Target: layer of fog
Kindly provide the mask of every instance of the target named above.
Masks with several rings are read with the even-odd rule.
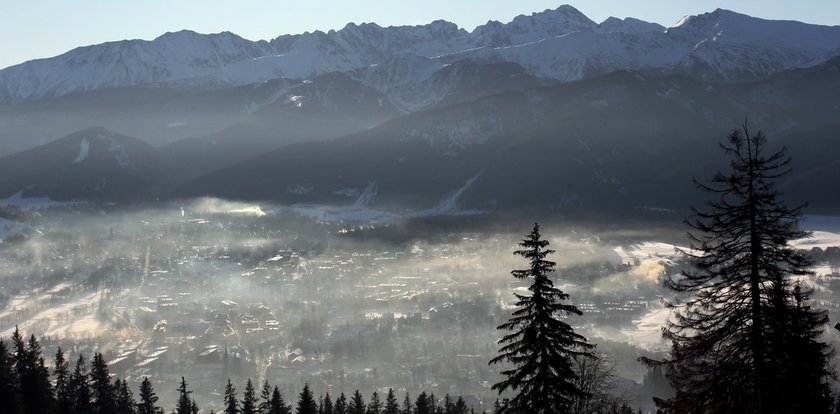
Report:
[[[173,399],[174,379],[183,373],[193,378],[196,395],[212,401],[224,383],[222,370],[198,364],[196,355],[207,349],[228,349],[244,362],[240,372],[226,375],[285,384],[285,393],[295,392],[305,379],[318,392],[349,392],[358,387],[368,392],[388,385],[413,392],[424,387],[491,400],[489,385],[498,380],[498,367],[486,365],[495,352],[500,334],[494,327],[507,318],[515,302],[513,292],[525,290],[527,283],[513,279],[509,271],[526,267],[526,260],[511,253],[531,227],[506,224],[455,226],[418,220],[372,224],[317,220],[299,216],[295,208],[203,199],[186,202],[134,207],[80,205],[40,210],[4,209],[4,216],[27,227],[25,235],[0,242],[0,334],[6,338],[15,326],[44,338],[47,354],[59,344],[73,352],[103,351],[111,360],[130,350],[146,359],[162,346],[174,351],[168,364],[178,371],[145,371],[133,365],[119,371],[135,383],[141,374],[154,375],[165,388],[161,397]],[[660,301],[672,295],[661,286],[664,276],[680,272],[681,231],[659,230],[647,224],[595,227],[548,222],[541,231],[557,252],[550,257],[559,267],[553,279],[586,314],[567,320],[615,363],[618,376],[640,382],[646,371],[635,359],[640,355],[659,357],[666,347],[661,338],[661,327],[668,315]],[[831,289],[824,285],[819,306],[831,306]],[[374,343],[346,332],[363,332],[377,339]],[[440,375],[446,365],[454,365],[452,374]],[[837,240],[823,234],[826,244]]]

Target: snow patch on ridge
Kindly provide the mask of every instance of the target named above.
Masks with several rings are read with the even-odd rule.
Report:
[[[312,205],[296,205],[291,207],[292,211],[301,216],[328,222],[383,223],[388,223],[401,218],[412,218],[455,215],[478,215],[484,213],[477,210],[457,210],[457,203],[463,195],[483,173],[479,173],[466,181],[464,185],[440,201],[435,207],[407,214],[401,214],[369,208],[369,203],[377,196],[378,188],[375,181],[370,181],[365,190],[353,204],[344,206]]]
[[[465,184],[450,195],[439,202],[434,208],[423,210],[413,214],[414,217],[422,217],[444,215],[452,214],[459,215],[469,215],[480,214],[480,211],[473,211],[469,210],[461,211],[456,211],[456,205],[465,192],[466,193],[474,183],[482,174],[481,172],[466,181]]]
[[[89,153],[90,147],[90,142],[84,137],[80,142],[80,149],[79,153],[72,163],[77,164],[86,159]]]
[[[359,209],[368,207],[378,193],[378,189],[375,181],[370,181],[362,194],[358,198],[354,203],[352,207]]]
[[[124,146],[119,143],[115,139],[103,135],[99,135],[99,138],[103,139],[107,139],[111,141],[110,142],[108,149],[122,169],[125,169],[133,166],[128,155],[128,153]]]

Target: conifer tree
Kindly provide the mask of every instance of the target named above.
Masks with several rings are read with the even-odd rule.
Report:
[[[332,400],[329,394],[329,392],[327,392],[324,397],[319,411],[320,411],[321,414],[334,414],[334,409]]]
[[[781,308],[782,312],[775,311],[769,314],[775,318],[768,318],[769,336],[768,343],[769,367],[778,379],[770,390],[771,394],[767,400],[772,407],[772,412],[830,413],[832,406],[832,389],[830,381],[833,375],[828,363],[835,354],[829,345],[819,340],[823,332],[820,328],[828,324],[828,310],[815,311],[807,304],[810,292],[798,281],[794,283],[791,300],[774,304],[773,308]],[[787,290],[783,283],[782,289],[778,289],[783,295]]]
[[[6,343],[0,337],[0,405],[11,414],[20,414],[22,411],[19,388],[19,383],[16,372],[14,368],[14,360],[7,347]]]
[[[468,411],[466,403],[462,397],[463,396],[459,396],[453,407],[452,412],[454,414],[467,414]]]
[[[51,414],[55,405],[52,387],[49,378],[49,372],[45,365],[41,352],[40,345],[35,336],[31,335],[28,342],[25,342],[17,326],[12,337],[15,348],[15,365],[24,414]]]
[[[53,372],[55,379],[55,387],[57,410],[55,411],[59,414],[71,414],[72,410],[72,396],[69,382],[70,380],[69,364],[60,346],[57,349],[54,360]]]
[[[77,414],[88,413],[94,412],[91,400],[91,393],[86,361],[81,353],[77,359],[74,371],[71,375],[69,383],[73,402],[73,412]]]
[[[517,307],[509,321],[499,326],[500,330],[512,331],[501,339],[500,355],[491,360],[491,364],[507,362],[514,366],[500,373],[507,378],[491,387],[501,394],[507,390],[515,391],[516,395],[503,407],[503,411],[509,410],[536,413],[567,413],[572,398],[582,393],[575,385],[575,373],[572,366],[572,357],[586,355],[593,345],[587,343],[586,338],[574,332],[572,327],[556,317],[562,315],[582,315],[575,306],[561,303],[570,297],[555,287],[548,275],[554,271],[556,264],[545,259],[555,251],[548,249],[549,242],[540,238],[539,225],[535,223],[533,230],[518,245],[522,248],[513,253],[529,260],[530,268],[521,270],[515,270],[510,273],[517,279],[531,281],[528,296],[515,293]]]
[[[809,275],[810,261],[787,242],[808,235],[797,227],[803,207],[789,208],[782,203],[774,182],[789,172],[790,159],[784,149],[768,154],[766,148],[767,140],[761,132],[751,136],[746,124],[742,128],[731,133],[727,144],[720,146],[730,157],[730,172],[716,174],[709,185],[697,183],[700,188],[714,195],[703,211],[696,210],[688,221],[691,250],[683,252],[692,266],[678,279],[668,279],[665,284],[682,295],[692,295],[681,304],[670,304],[676,315],[666,326],[665,336],[672,344],[671,356],[666,361],[667,375],[675,390],[675,396],[660,404],[663,411],[677,413],[706,412],[734,412],[750,414],[766,414],[778,411],[788,381],[782,349],[784,343],[794,341],[788,323],[795,311],[787,277]],[[827,321],[812,310],[807,310],[807,331],[818,332]],[[819,351],[814,364],[823,367],[814,371],[815,383],[825,380],[827,358]],[[820,387],[815,387],[808,398],[818,398]]]
[[[357,389],[351,397],[348,406],[347,414],[365,414],[366,405],[362,396],[358,389]]]
[[[402,410],[401,409],[400,414],[412,414],[412,405],[409,393],[407,391],[404,397],[404,398]]]
[[[292,414],[291,406],[286,404],[277,386],[275,386],[272,393],[270,409],[269,414]]]
[[[304,387],[299,395],[298,402],[296,410],[296,414],[317,414],[318,408],[317,403],[315,400],[308,383],[305,383]]]
[[[159,398],[154,391],[153,387],[148,377],[144,377],[140,386],[140,400],[137,405],[137,414],[163,414],[163,409],[156,405]]]
[[[261,390],[260,398],[260,402],[258,406],[258,412],[261,414],[269,414],[271,405],[271,401],[272,391],[270,386],[267,380],[264,380]]]
[[[416,400],[414,408],[414,414],[433,414],[434,406],[430,403],[430,399],[424,390],[420,394]]]
[[[432,413],[438,414],[439,409],[438,400],[434,393],[432,392],[430,393],[429,393],[427,397],[428,401],[428,405],[430,408]]]
[[[243,414],[257,414],[257,403],[254,386],[249,378],[244,391],[241,412]]]
[[[379,396],[378,392],[374,391],[371,396],[371,399],[367,406],[366,414],[380,414],[383,407],[381,402]]]
[[[399,405],[394,392],[392,388],[389,388],[386,398],[384,410],[384,414],[400,414]]]
[[[335,404],[334,409],[335,414],[347,414],[348,406],[346,395],[342,392],[336,400]]]
[[[185,379],[182,375],[182,379],[177,389],[179,396],[176,405],[176,414],[192,414],[197,408],[195,402],[191,399],[190,395],[192,392],[188,390],[187,384]]]
[[[114,391],[115,393],[114,397],[117,414],[136,414],[136,404],[134,400],[133,395],[126,381],[117,379],[114,384]]]
[[[224,414],[239,414],[239,402],[236,395],[236,390],[229,378],[227,384],[225,388],[224,399]]]
[[[93,410],[93,414],[113,414],[116,410],[116,405],[114,399],[114,389],[110,379],[110,374],[106,362],[101,353],[95,353],[91,364],[90,379]]]

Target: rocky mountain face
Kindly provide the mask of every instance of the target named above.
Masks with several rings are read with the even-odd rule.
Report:
[[[196,86],[204,88],[253,84],[282,77],[302,80],[332,72],[357,72],[357,78],[380,90],[393,89],[394,80],[404,83],[421,81],[449,63],[467,58],[511,62],[526,68],[531,75],[566,81],[620,69],[679,71],[707,80],[736,81],[761,78],[789,69],[817,64],[840,52],[840,27],[815,26],[796,22],[763,20],[721,9],[703,15],[687,17],[668,28],[630,18],[622,20],[610,18],[598,25],[571,6],[562,6],[554,10],[519,16],[508,23],[492,21],[469,32],[443,20],[420,26],[382,27],[375,24],[349,24],[341,30],[281,36],[270,41],[249,41],[229,32],[207,35],[186,31],[165,34],[151,41],[129,40],[78,48],[57,57],[26,62],[0,71],[0,102],[12,102],[110,88],[145,86]],[[432,61],[412,71],[405,71],[403,66],[412,64],[420,57]],[[382,64],[386,65],[391,82],[382,83]]]
[[[840,177],[837,140],[840,78],[840,28],[764,20],[724,10],[684,18],[669,28],[631,18],[594,22],[569,5],[504,22],[489,22],[469,32],[443,20],[420,26],[389,27],[349,24],[341,30],[281,36],[270,41],[250,41],[229,33],[204,35],[188,32],[168,33],[152,41],[131,40],[79,48],[57,57],[23,63],[0,71],[0,157],[0,198],[20,193],[64,199],[121,200],[154,197],[212,196],[293,203],[359,204],[358,196],[367,194],[363,206],[415,212],[459,209],[502,210],[536,207],[560,210],[627,209],[635,211],[682,210],[699,199],[690,179],[708,177],[721,163],[716,143],[747,119],[769,134],[773,143],[790,147],[795,172],[784,185],[791,196],[826,211],[840,204],[838,197],[816,189]],[[130,169],[114,160],[110,142],[118,142],[132,162]]]

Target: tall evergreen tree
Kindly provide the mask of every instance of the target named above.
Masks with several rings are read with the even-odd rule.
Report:
[[[69,383],[73,402],[73,413],[78,414],[84,414],[93,412],[93,408],[91,398],[91,393],[86,361],[81,353],[77,359],[73,373],[71,374]]]
[[[434,392],[430,392],[427,397],[428,401],[428,405],[430,408],[432,413],[439,414],[440,409],[439,405],[439,401]]]
[[[367,406],[366,414],[380,414],[383,408],[378,392],[374,391],[371,396],[371,399]]]
[[[384,414],[400,414],[399,405],[394,392],[392,388],[389,388],[386,398],[384,410]]]
[[[260,398],[260,402],[258,406],[258,412],[261,414],[269,414],[271,405],[272,390],[267,380],[264,380],[261,390]]]
[[[116,410],[115,414],[136,414],[136,403],[134,399],[133,394],[128,386],[127,381],[117,379],[114,384],[114,398]]]
[[[49,378],[49,372],[45,365],[42,355],[40,345],[35,336],[31,335],[28,342],[25,342],[17,326],[12,337],[15,348],[15,367],[19,384],[24,414],[51,414],[55,405],[52,387]]]
[[[774,413],[782,407],[777,400],[785,398],[778,392],[787,388],[785,362],[780,359],[780,345],[793,339],[786,325],[794,311],[791,289],[785,278],[809,274],[810,262],[804,255],[790,247],[788,242],[808,235],[797,227],[803,207],[789,208],[782,203],[774,182],[789,171],[790,160],[784,149],[766,154],[767,140],[761,132],[751,136],[746,125],[730,134],[727,144],[720,146],[730,157],[730,172],[716,174],[710,184],[697,185],[715,196],[702,211],[696,210],[688,221],[691,250],[683,252],[692,266],[679,279],[667,279],[666,285],[682,295],[692,295],[681,304],[670,304],[676,315],[666,326],[665,337],[672,342],[672,352],[666,363],[668,377],[675,389],[675,397],[661,404],[663,411],[678,413]],[[808,309],[807,330],[815,332],[824,326],[825,319]],[[826,358],[818,357],[817,365],[826,367]],[[821,369],[812,374],[820,378],[826,370]],[[818,388],[807,398],[817,398]]]
[[[324,397],[321,406],[319,410],[321,414],[334,414],[334,408],[332,400],[328,392],[327,392]]]
[[[833,349],[827,344],[819,340],[823,332],[820,328],[828,324],[828,310],[814,311],[808,304],[809,291],[798,281],[793,286],[791,300],[774,304],[773,308],[780,308],[783,312],[774,312],[770,314],[773,318],[768,318],[769,335],[768,344],[768,365],[776,380],[767,401],[772,404],[770,412],[830,413],[832,406],[832,392],[831,381],[833,374],[828,363],[834,355]],[[783,289],[776,289],[782,293],[787,292],[783,284]]]
[[[465,400],[461,397],[463,396],[459,396],[455,403],[453,408],[452,411],[453,414],[466,414],[468,413],[468,409]]]
[[[335,414],[347,414],[348,410],[348,405],[346,395],[342,392],[336,400],[335,404],[334,409]]]
[[[317,403],[311,390],[307,382],[299,395],[296,411],[296,414],[317,414],[318,408]]]
[[[153,387],[148,377],[144,377],[141,383],[139,396],[140,400],[137,405],[137,414],[163,414],[163,409],[157,406],[158,397],[154,391]]]
[[[59,414],[71,414],[72,410],[72,397],[69,383],[70,379],[69,364],[60,346],[58,347],[54,359],[53,373],[55,378],[55,387],[57,410],[55,411]]]
[[[366,406],[362,395],[357,388],[351,397],[348,406],[347,414],[365,414]]]
[[[20,394],[18,377],[14,367],[14,360],[7,347],[6,343],[0,337],[0,405],[11,414],[18,414],[22,413],[21,399]]]
[[[414,414],[434,414],[434,405],[430,403],[430,398],[428,394],[424,391],[419,394],[414,406]]]
[[[113,414],[116,410],[116,405],[114,399],[114,388],[111,382],[110,375],[107,364],[102,355],[96,352],[91,363],[90,379],[93,409],[93,414]]]
[[[566,413],[572,398],[582,392],[576,387],[571,358],[580,355],[589,355],[588,350],[594,346],[587,343],[586,338],[574,332],[572,327],[558,318],[559,314],[574,315],[582,314],[575,306],[561,303],[570,297],[555,287],[548,275],[554,271],[556,264],[545,259],[555,251],[548,249],[549,242],[541,237],[539,225],[535,223],[533,230],[518,245],[522,248],[513,253],[529,260],[530,268],[511,272],[514,277],[521,280],[531,280],[529,296],[516,293],[517,307],[509,321],[499,326],[500,330],[512,331],[501,339],[500,355],[491,360],[491,364],[507,362],[514,366],[500,373],[507,378],[491,387],[501,394],[507,390],[517,391],[516,395],[505,405],[504,410],[538,413]]]
[[[452,414],[452,411],[454,407],[454,402],[452,401],[452,397],[447,393],[444,398],[443,407],[444,414]]]
[[[286,404],[277,386],[275,386],[273,390],[272,395],[270,409],[269,414],[292,414],[291,406]]]
[[[405,393],[402,410],[401,409],[400,414],[412,414],[412,405],[410,396],[408,392]]]
[[[239,402],[236,394],[236,390],[229,378],[224,393],[224,414],[239,414]]]
[[[248,379],[244,392],[243,396],[241,412],[243,414],[257,414],[257,401],[255,393],[255,389],[250,379]]]
[[[197,408],[195,402],[191,399],[190,395],[192,392],[188,390],[188,387],[185,379],[182,375],[182,379],[177,389],[179,396],[176,405],[176,414],[192,414]]]

